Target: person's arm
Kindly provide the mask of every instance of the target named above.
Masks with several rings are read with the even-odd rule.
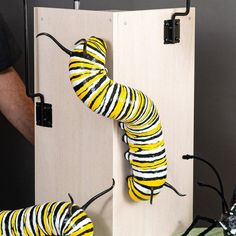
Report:
[[[15,127],[23,134],[25,138],[33,144],[34,142],[34,107],[31,98],[26,96],[25,87],[23,83],[18,74],[13,67],[4,70],[0,72],[0,112],[2,112],[5,117],[9,120],[11,124]]]

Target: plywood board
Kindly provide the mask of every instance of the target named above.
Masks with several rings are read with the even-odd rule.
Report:
[[[53,128],[36,127],[36,202],[63,200],[67,199],[66,193],[70,192],[81,206],[89,198],[110,185],[112,176],[116,181],[116,186],[113,192],[98,200],[88,211],[94,222],[97,236],[155,236],[170,236],[182,231],[192,221],[193,179],[193,167],[191,162],[181,160],[182,154],[193,153],[194,78],[194,31],[195,13],[193,8],[188,17],[181,18],[181,43],[173,45],[163,45],[163,23],[176,9],[123,12],[110,12],[36,8],[35,13],[35,34],[42,32],[49,32],[68,48],[72,49],[75,42],[80,39],[94,35],[106,40],[108,45],[108,64],[109,76],[117,82],[142,90],[146,94],[157,104],[162,122],[168,157],[168,181],[176,187],[181,192],[187,193],[187,197],[181,199],[170,190],[164,189],[151,206],[148,202],[140,203],[134,203],[129,199],[125,180],[130,170],[128,163],[123,157],[123,153],[127,150],[127,146],[121,142],[121,132],[116,122],[104,118],[95,114],[86,108],[79,100],[74,93],[69,80],[68,71],[68,57],[48,37],[40,38],[35,42],[36,62],[36,91],[45,94],[46,102],[53,104]]]

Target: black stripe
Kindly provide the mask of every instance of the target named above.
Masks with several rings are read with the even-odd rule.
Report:
[[[126,115],[127,115],[129,110],[131,106],[132,105],[134,105],[130,102],[132,102],[133,94],[130,88],[128,87],[127,86],[129,93],[130,91],[131,97],[130,95],[130,100],[126,102],[128,102],[128,105],[125,112],[124,113],[119,119],[119,120],[123,120]]]
[[[108,77],[105,75],[100,79],[99,79],[98,83],[92,88],[88,91],[88,93],[81,99],[84,103],[98,88],[99,88],[106,79]]]
[[[137,125],[142,125],[147,122],[151,119],[153,115],[157,116],[158,115],[157,111],[155,115],[155,106],[153,103],[152,106],[151,110],[149,114],[146,118],[147,119],[143,119],[145,120],[140,123],[137,123]]]
[[[88,45],[87,43],[87,48],[91,48],[95,51],[99,53],[104,57],[105,57],[105,55],[102,50],[97,48],[97,47],[96,47],[92,45]],[[94,41],[90,41],[90,43],[94,44],[99,46],[99,48],[101,48],[100,47],[98,43]]]
[[[93,226],[91,229],[89,229],[82,233],[77,236],[82,236],[90,232],[93,232],[94,230]]]
[[[121,93],[122,85],[120,85],[119,88],[118,95],[114,105],[112,109],[109,114],[105,114],[108,116],[113,112],[116,107],[119,100],[119,97]],[[110,99],[110,100],[112,104],[113,99]],[[111,98],[115,98],[113,97],[111,96]]]
[[[23,209],[19,211],[21,212],[18,213],[18,219],[17,220],[18,226],[17,230],[21,236],[22,234],[23,236],[23,233],[20,226],[21,226],[21,224],[23,221],[22,217],[23,219],[23,215],[24,209]]]
[[[142,136],[135,138],[131,137],[130,138],[128,134],[126,134],[129,139],[137,142],[144,142],[148,141],[153,140],[160,137],[163,133],[162,134],[162,130],[160,130],[157,135],[152,136],[153,134],[148,136],[142,137]]]
[[[5,230],[7,230],[3,233],[7,234],[4,236],[11,236],[11,231],[10,233],[11,227],[9,230],[9,226],[10,216],[12,212],[13,211],[10,211],[6,213],[6,218],[5,216],[3,224],[5,224]]]
[[[160,159],[161,160],[146,161],[132,160],[137,163],[137,164],[133,163],[132,166],[134,166],[140,168],[140,166],[138,164],[150,164],[149,167],[153,167],[153,163],[157,161],[162,161],[157,165],[160,165],[166,162],[166,155],[165,157]]]
[[[83,52],[77,52],[73,51],[73,56],[84,59],[86,59],[90,61],[92,61],[96,63],[100,64],[104,66],[104,63],[102,61],[98,60],[92,56],[88,54],[84,54]]]
[[[134,180],[132,179],[133,184],[130,189],[135,196],[139,199],[143,201],[147,200],[143,198],[142,198],[135,193],[134,190],[135,188],[139,193],[143,193],[141,191],[137,189],[134,185]]]
[[[93,61],[91,61],[77,60],[78,61],[74,61],[69,63],[69,67],[74,64],[81,63],[88,65],[93,65],[95,64],[91,62]],[[73,59],[75,60],[77,59]]]
[[[137,130],[140,131],[144,131],[149,128],[155,125],[160,119],[160,117],[158,116],[152,121],[153,122],[144,128],[140,129],[134,129],[127,127],[127,130],[130,131],[136,132]],[[140,135],[139,134],[138,132],[136,136]]]
[[[154,190],[158,190],[162,188],[163,188],[163,186],[164,184],[160,186],[152,186],[152,187],[141,184],[134,181],[137,185],[139,185],[144,188],[152,190],[150,189],[152,188]]]
[[[149,196],[151,195],[140,190],[133,184],[133,186],[137,191],[143,195],[148,196]],[[138,185],[150,190],[151,192],[151,188],[153,190],[156,190],[158,188],[155,189],[155,187],[149,187],[143,186],[138,183],[135,183]],[[157,193],[155,194],[152,195],[155,196],[159,194]],[[143,200],[147,200],[148,199],[143,199]],[[140,199],[142,200],[141,198]]]
[[[35,211],[36,206],[35,206],[31,208],[28,214],[29,214],[30,227],[31,231],[32,229],[33,235],[37,235],[36,230],[35,232],[35,228],[33,224],[33,215],[35,215],[34,209]]]
[[[143,171],[134,169],[133,171],[134,171],[145,174],[148,173],[152,174],[151,173],[155,174],[156,173],[160,173],[167,170],[167,168],[165,168],[165,169],[153,171],[151,171],[151,169],[148,171]],[[134,176],[135,176],[135,175],[134,174]]]
[[[75,92],[77,92],[80,88],[84,86],[84,84],[85,84],[99,75],[99,73],[96,74],[91,76],[90,76],[85,79],[79,84],[75,86],[74,87]],[[73,76],[75,78],[80,76]],[[73,79],[72,77],[71,79]]]
[[[116,101],[116,103],[111,113],[109,114],[111,114],[117,105],[117,103],[118,103],[120,99],[121,89],[124,88],[126,92],[126,97],[125,102],[123,102],[121,111],[120,112],[117,116],[116,114],[116,117],[120,117],[119,116],[122,112],[126,102],[128,93],[127,92],[126,86],[121,85],[121,87],[118,98]]]
[[[165,149],[162,149],[164,150],[157,152],[159,153],[149,154],[145,154],[131,153],[130,154],[137,157],[154,157],[159,156],[165,153]]]
[[[111,80],[99,93],[94,99],[92,102],[89,107],[91,109],[98,97],[102,94],[104,90],[109,89],[111,82]]]
[[[58,213],[61,207],[63,206],[64,202],[59,202],[59,203],[55,209],[54,211],[53,218],[53,222],[54,226],[56,229],[57,231],[56,223],[56,219],[58,215]],[[59,224],[60,222],[60,218],[62,215],[62,213],[59,217]],[[59,233],[61,232],[56,232]]]
[[[166,175],[162,177],[150,178],[147,179],[145,178],[135,176],[136,179],[140,181],[148,181],[146,182],[150,181],[161,180],[166,179],[167,175]],[[134,181],[135,183],[135,180]]]
[[[44,219],[42,218],[44,218],[44,214],[47,214],[46,210],[46,206],[47,207],[49,203],[46,204],[42,206],[40,207],[42,207],[41,216],[41,221],[44,233],[45,232],[47,232],[46,227],[44,223]]]
[[[110,97],[109,101],[106,106],[104,112],[103,111],[102,115],[105,116],[109,109],[115,95],[118,85],[116,82],[114,85],[114,88]]]
[[[63,229],[62,235],[66,234],[65,233],[65,231],[68,227],[69,229],[67,232],[67,234],[70,233],[70,232],[73,228],[73,226],[74,225],[76,225],[80,223],[84,220],[88,218],[87,215],[84,216],[75,221],[74,224],[72,225],[71,223],[67,225],[67,227]],[[69,222],[70,222],[76,217],[77,217],[83,213],[83,212],[82,210],[79,214],[75,214],[73,218],[71,217],[69,218]]]

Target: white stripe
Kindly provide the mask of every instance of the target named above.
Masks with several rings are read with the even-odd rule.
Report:
[[[134,186],[142,193],[146,194],[151,195],[151,193],[152,191],[149,189],[142,186],[135,182],[133,182]],[[161,189],[162,188],[158,189],[157,189],[153,191],[154,194],[156,194],[160,193]]]
[[[147,150],[142,150],[138,152],[134,152],[130,150],[129,149],[130,154],[137,154],[145,156],[146,155],[153,155],[157,154],[165,149],[165,145],[164,145],[162,146],[161,146],[155,149]],[[159,156],[156,157],[159,159]]]
[[[127,95],[127,97],[125,101],[125,106],[124,106],[122,111],[118,117],[115,119],[118,120],[123,116],[126,111],[127,108],[131,101],[131,96],[130,89],[129,88],[125,86],[123,87],[126,87]]]
[[[165,152],[157,156],[153,157],[145,157],[145,155],[144,155],[141,157],[136,156],[129,152],[129,160],[145,161],[150,162],[159,160],[165,157],[166,155],[166,153]],[[158,152],[157,153],[162,151],[165,149],[163,148],[162,150],[158,150]],[[139,153],[140,155],[140,152]]]
[[[97,89],[95,89],[95,87],[100,81],[100,79],[99,79],[93,83],[92,84],[88,89],[89,91],[94,90],[90,95],[84,102],[84,105],[85,103],[88,108],[88,102],[89,104],[90,100],[94,95],[97,91]],[[102,87],[105,85],[109,85],[108,84],[110,81],[107,79],[99,86]]]
[[[138,172],[133,169],[133,174],[135,177],[139,177],[147,179],[149,179],[163,177],[167,175],[167,171],[158,172],[154,173],[148,173],[142,172],[144,173]]]
[[[71,228],[71,222],[73,219],[75,217],[81,213],[82,211],[83,213],[83,209],[78,209],[78,210],[74,212],[72,216],[67,220],[65,226],[63,228],[62,233],[64,236],[64,232],[68,226],[69,224]],[[71,231],[68,231],[68,235],[70,232]]]
[[[125,119],[120,120],[125,123],[127,121],[128,120],[133,118],[134,114],[136,114],[136,112],[139,106],[138,95],[137,91],[134,89],[133,90],[136,96],[136,100],[135,98],[134,103],[131,109],[132,111],[129,116]],[[124,130],[126,126],[126,125],[127,124],[124,124]]]

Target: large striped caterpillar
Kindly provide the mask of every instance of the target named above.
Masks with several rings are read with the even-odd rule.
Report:
[[[64,51],[70,55],[69,67],[70,75],[70,80],[77,95],[86,106],[96,113],[115,120],[119,121],[120,127],[126,132],[122,140],[129,145],[129,150],[125,153],[125,157],[129,162],[132,168],[132,175],[127,177],[129,197],[135,201],[150,200],[151,204],[154,196],[158,195],[163,186],[167,186],[180,195],[175,188],[166,182],[167,172],[167,163],[165,147],[160,119],[157,109],[152,100],[140,91],[115,82],[108,77],[107,70],[105,66],[106,62],[106,55],[107,47],[105,41],[94,36],[89,38],[88,40],[82,39],[77,42],[73,51],[68,50],[62,45],[51,35],[47,33],[40,33],[38,36],[44,35],[49,37]]]
[[[93,197],[86,203],[81,207],[75,204],[71,196],[70,195],[71,202],[51,202],[39,205],[33,206],[28,208],[17,210],[8,210],[0,211],[0,236],[44,236],[49,235],[64,236],[68,235],[73,236],[90,236],[94,235],[94,227],[92,222],[85,211],[90,204],[98,198],[111,190],[114,186],[115,183],[113,179],[113,185],[109,188]]]

